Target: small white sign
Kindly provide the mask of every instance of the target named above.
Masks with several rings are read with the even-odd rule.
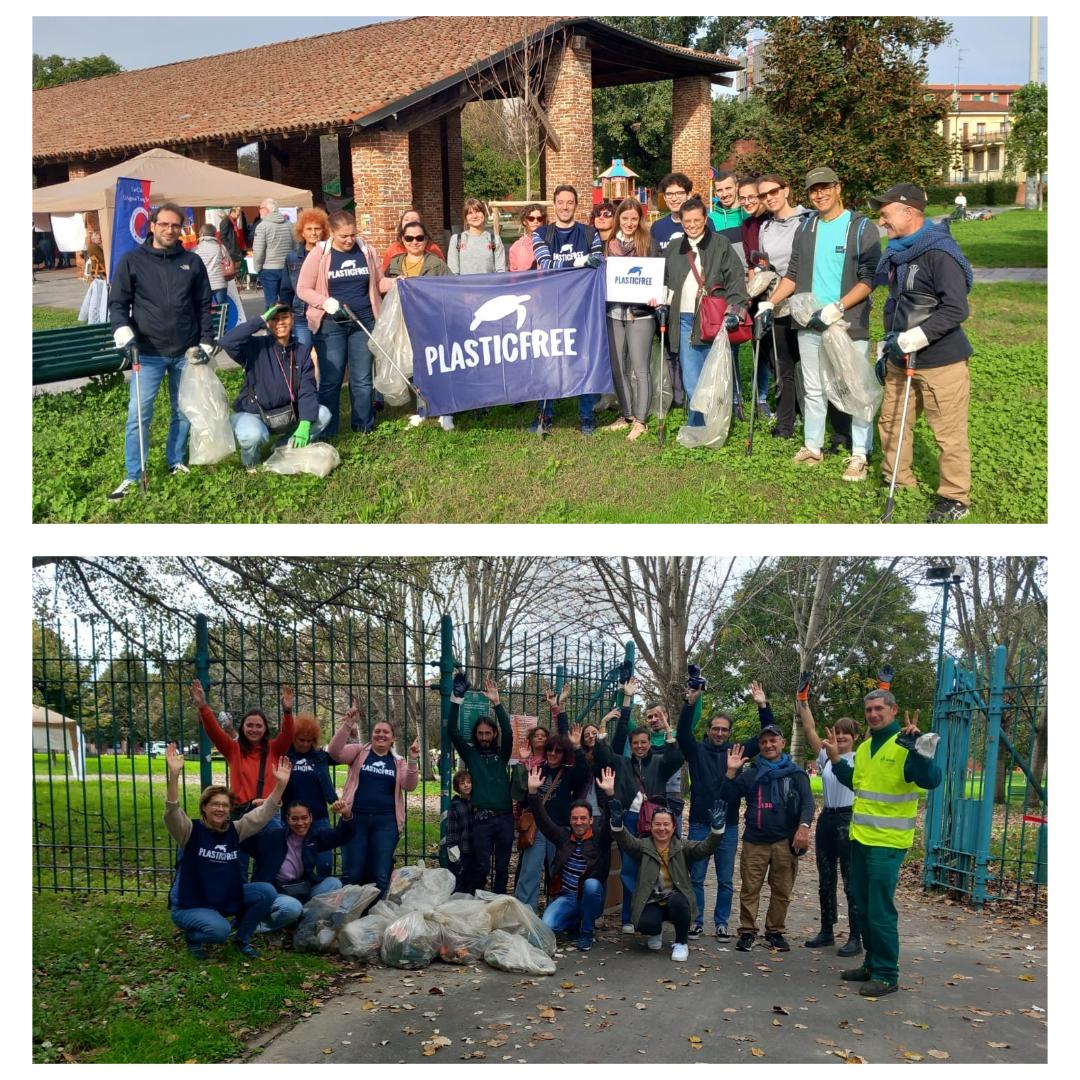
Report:
[[[664,274],[665,260],[661,258],[638,258],[612,257],[605,260],[607,300],[611,302],[646,304],[651,300],[661,303],[664,295]]]

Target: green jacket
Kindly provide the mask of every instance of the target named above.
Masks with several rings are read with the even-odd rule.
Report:
[[[631,920],[636,924],[639,920],[650,895],[661,874],[660,860],[651,836],[639,837],[630,834],[624,827],[612,830],[612,835],[621,850],[639,860],[637,880],[631,903]],[[692,920],[697,918],[696,905],[690,879],[689,862],[709,858],[719,846],[724,832],[713,831],[703,840],[687,842],[674,835],[670,842],[669,869],[673,885],[687,900],[690,906]]]
[[[448,731],[455,749],[472,779],[473,787],[470,803],[473,810],[484,809],[505,812],[511,811],[510,785],[507,767],[513,748],[513,738],[509,717],[501,704],[494,707],[500,734],[492,752],[483,752],[471,741],[466,741],[459,729],[459,704],[451,702],[448,723]]]

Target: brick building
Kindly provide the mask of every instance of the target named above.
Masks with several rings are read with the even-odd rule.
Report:
[[[457,224],[463,199],[460,111],[470,100],[500,96],[496,86],[512,85],[525,55],[541,89],[536,117],[546,136],[541,151],[542,188],[547,193],[560,183],[574,183],[585,209],[593,177],[592,88],[672,79],[673,85],[673,162],[708,194],[712,84],[729,84],[738,65],[728,58],[648,41],[589,18],[452,16],[412,18],[47,88],[33,92],[33,167],[38,185],[62,182],[109,166],[155,145],[234,171],[240,147],[257,141],[259,172],[263,178],[311,190],[318,201],[323,188],[321,149],[324,139],[336,140],[343,192],[354,196],[362,228],[380,246],[391,237],[402,209],[414,204],[434,229]]]

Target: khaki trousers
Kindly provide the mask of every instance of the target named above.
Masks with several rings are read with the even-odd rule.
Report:
[[[942,366],[915,370],[897,477],[898,487],[915,487],[916,479],[912,470],[913,442],[912,434],[916,417],[923,413],[939,448],[939,474],[938,495],[967,505],[970,500],[971,469],[967,430],[969,394],[969,367],[967,360]],[[886,383],[878,423],[879,436],[883,451],[882,470],[885,483],[891,483],[895,447],[899,433],[906,382],[905,370],[891,363],[887,367]]]
[[[765,921],[765,932],[784,932],[786,916],[796,878],[798,861],[791,851],[789,839],[785,838],[772,844],[742,842],[740,861],[741,886],[740,893],[740,933],[755,933],[762,886],[767,879],[771,894]]]

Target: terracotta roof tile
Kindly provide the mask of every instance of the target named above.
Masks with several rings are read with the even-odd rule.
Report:
[[[125,155],[154,146],[175,147],[194,142],[247,142],[263,134],[319,132],[347,126],[391,104],[461,72],[521,40],[522,17],[452,16],[410,18],[81,81],[33,92],[33,158],[36,162],[96,156]],[[567,21],[563,18],[528,16],[530,30]],[[664,46],[674,54],[734,62],[688,49]]]

